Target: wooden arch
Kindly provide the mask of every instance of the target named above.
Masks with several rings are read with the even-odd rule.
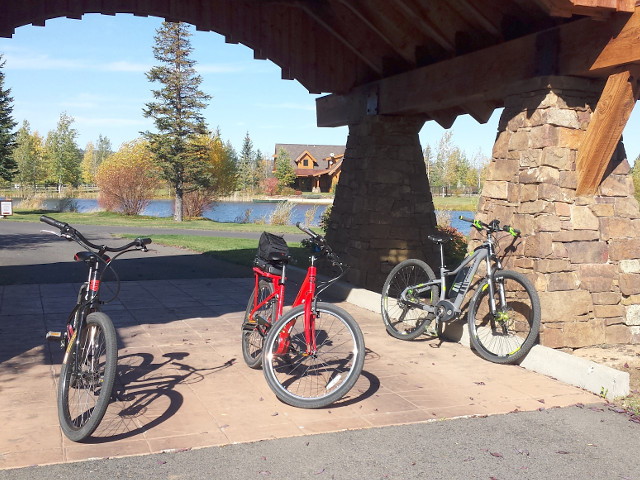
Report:
[[[80,18],[87,13],[115,14],[126,13],[191,23],[199,30],[218,32],[230,43],[243,43],[254,51],[255,59],[269,59],[282,68],[282,79],[296,79],[312,93],[330,93],[317,101],[318,126],[336,126],[356,123],[366,115],[413,115],[450,127],[459,114],[468,114],[483,124],[504,101],[504,96],[521,82],[537,76],[554,75],[607,78],[606,87],[578,157],[579,193],[593,193],[600,181],[638,95],[637,66],[640,62],[640,13],[634,0],[388,0],[377,2],[366,0],[26,0],[5,3],[0,21],[0,35],[10,37],[16,27],[29,24],[45,26],[46,20],[58,17]]]

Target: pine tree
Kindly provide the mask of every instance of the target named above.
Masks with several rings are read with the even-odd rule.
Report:
[[[154,57],[162,65],[153,67],[146,75],[150,82],[159,82],[163,88],[152,91],[155,101],[148,103],[143,111],[145,117],[153,118],[158,133],[144,132],[143,134],[149,141],[149,147],[162,171],[163,178],[169,182],[175,192],[174,220],[183,221],[183,197],[185,192],[198,187],[198,181],[206,167],[202,161],[203,154],[197,150],[199,143],[194,141],[196,135],[207,134],[207,130],[202,112],[211,97],[199,89],[202,79],[197,73],[194,67],[196,62],[189,57],[193,50],[189,38],[191,34],[186,23],[163,22],[162,26],[156,31],[155,42],[153,49]]]
[[[289,154],[284,149],[280,149],[277,155],[277,158],[275,162],[275,177],[279,180],[281,187],[291,186],[295,181],[297,177],[294,169],[291,164],[291,160]]]
[[[244,139],[243,144],[238,161],[238,189],[246,193],[246,192],[254,189],[257,184],[257,165],[255,159],[255,153],[253,149],[253,144],[247,131]]]
[[[4,89],[4,82],[5,76],[2,70],[6,63],[0,53],[0,178],[9,181],[12,179],[17,167],[16,163],[13,157],[13,151],[15,147],[15,139],[16,133],[12,132],[17,123],[13,119],[11,115],[13,110],[12,103],[13,99],[10,95],[10,89]]]

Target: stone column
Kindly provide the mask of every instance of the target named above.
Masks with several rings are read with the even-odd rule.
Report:
[[[576,196],[577,178],[575,162],[577,151],[603,87],[600,81],[562,77],[537,78],[507,98],[479,207],[479,218],[486,221],[496,218],[522,230],[523,236],[516,249],[508,255],[507,266],[526,272],[539,291],[542,305],[541,343],[550,347],[572,349],[590,345],[640,342],[640,216],[623,144],[619,144],[603,181],[594,196]]]
[[[362,123],[349,126],[349,133],[339,182],[336,191],[327,238],[330,244],[342,254],[351,267],[347,280],[357,286],[380,292],[387,275],[396,264],[409,257],[424,259],[435,265],[435,250],[426,237],[431,232],[435,231],[436,223],[433,204],[418,134],[424,122],[411,117],[368,116]]]

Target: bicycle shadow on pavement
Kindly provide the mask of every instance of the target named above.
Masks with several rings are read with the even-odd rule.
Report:
[[[195,368],[182,361],[190,355],[186,352],[170,352],[162,355],[163,359],[157,359],[150,353],[138,353],[126,355],[119,358],[115,383],[111,401],[104,418],[93,436],[83,442],[89,444],[100,444],[130,438],[147,432],[168,420],[179,412],[184,403],[184,396],[176,389],[180,385],[202,382],[207,377],[230,367],[236,363],[236,358],[229,359],[223,364],[208,368]]]

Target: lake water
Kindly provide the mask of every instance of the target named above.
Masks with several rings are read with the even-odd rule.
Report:
[[[249,222],[256,222],[265,219],[267,224],[278,203],[241,202],[219,202],[204,212],[204,217],[219,222],[236,222],[243,221],[248,214]],[[305,222],[307,211],[315,209],[311,225],[318,226],[322,214],[328,205],[322,204],[308,204],[295,204],[292,209],[291,216],[291,224],[298,222]],[[143,215],[162,217],[171,217],[173,213],[173,200],[155,200],[143,211]],[[472,217],[474,213],[463,211],[451,211],[451,225],[459,230],[466,236],[470,230],[470,224],[459,220],[460,215]],[[79,212],[87,212],[99,210],[97,199],[75,199]],[[59,202],[54,199],[44,201],[46,208],[56,210]],[[16,206],[20,204],[16,201]]]

